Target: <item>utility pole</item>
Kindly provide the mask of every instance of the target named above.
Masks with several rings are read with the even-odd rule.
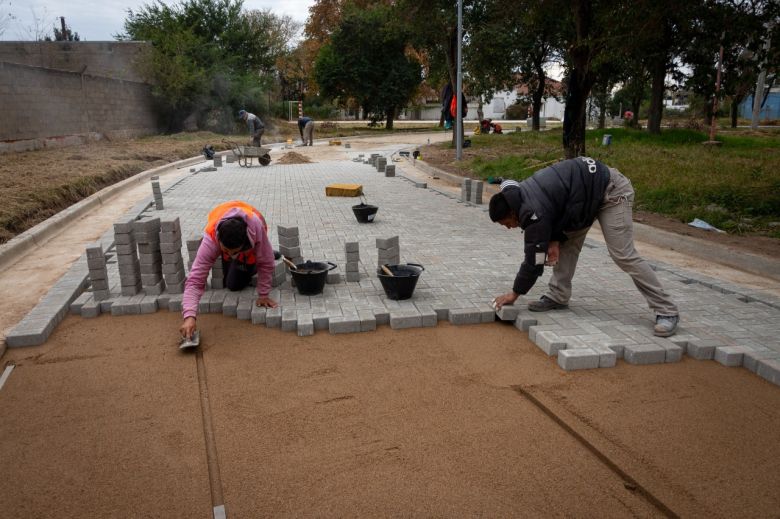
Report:
[[[462,15],[462,6],[463,0],[458,0],[458,14],[457,43],[457,71],[456,90],[455,95],[457,96],[456,107],[457,112],[456,117],[456,160],[462,160],[463,132],[462,105]]]

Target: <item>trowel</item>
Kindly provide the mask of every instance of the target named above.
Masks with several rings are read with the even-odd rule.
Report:
[[[196,348],[200,344],[199,331],[197,330],[193,332],[193,333],[190,339],[183,337],[179,347],[180,350],[188,350]]]

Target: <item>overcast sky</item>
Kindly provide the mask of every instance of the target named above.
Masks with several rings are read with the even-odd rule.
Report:
[[[113,35],[123,32],[123,24],[127,9],[135,10],[152,1],[138,0],[0,0],[0,15],[9,11],[16,18],[8,24],[2,37],[4,41],[34,39],[36,18],[44,34],[53,35],[52,28],[55,22],[59,24],[58,17],[64,16],[69,27],[85,41],[101,41],[114,40]],[[288,15],[297,21],[304,22],[308,16],[308,8],[315,0],[244,0],[244,9],[262,9],[269,8],[277,15]],[[168,5],[179,3],[171,0],[162,0]]]

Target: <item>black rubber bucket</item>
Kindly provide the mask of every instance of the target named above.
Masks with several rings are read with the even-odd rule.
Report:
[[[357,205],[352,206],[353,214],[354,212],[356,218],[359,223],[370,223],[373,221],[378,210],[378,206],[370,205],[362,203]]]
[[[393,276],[387,275],[380,267],[377,271],[378,277],[388,298],[392,300],[402,300],[411,298],[421,273],[425,270],[423,266],[419,264],[409,263],[408,264],[390,265],[385,265],[393,274]]]
[[[297,264],[295,270],[289,269],[296,287],[301,295],[313,295],[320,294],[323,290],[327,277],[328,271],[333,270],[337,266],[330,262],[318,262],[306,261],[305,263]]]

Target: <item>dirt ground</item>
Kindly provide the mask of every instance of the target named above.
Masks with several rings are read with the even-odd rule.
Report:
[[[3,359],[17,365],[0,392],[0,470],[5,476],[0,502],[4,517],[207,517],[212,506],[225,505],[228,517],[291,516],[435,516],[656,517],[673,515],[700,517],[773,517],[780,508],[780,442],[780,390],[745,370],[685,358],[681,363],[638,367],[620,363],[613,369],[565,373],[512,326],[496,324],[394,331],[382,326],[376,333],[333,335],[321,332],[306,338],[211,314],[199,319],[203,339],[201,355],[180,353],[175,345],[180,316],[161,311],[150,316],[67,318],[43,347],[9,350]],[[214,438],[210,456],[207,438]]]
[[[690,236],[702,239],[725,246],[772,258],[780,258],[780,240],[764,236],[754,236],[719,233],[692,227],[683,222],[655,213],[644,211],[634,211],[634,221],[686,236]],[[425,162],[446,172],[458,175],[464,175],[453,158],[453,151],[435,146],[426,146],[421,149]],[[485,159],[495,158],[501,155],[501,148],[480,148],[477,152],[466,147],[463,151],[463,159],[468,160],[478,155]]]

